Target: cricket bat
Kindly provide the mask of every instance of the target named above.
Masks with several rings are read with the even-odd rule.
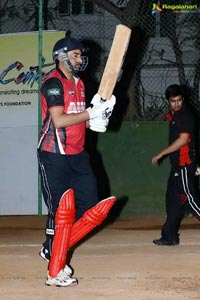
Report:
[[[131,29],[124,25],[120,24],[116,26],[116,29],[111,47],[107,61],[104,70],[99,87],[98,92],[98,93],[104,101],[105,100],[112,98],[111,97],[117,81],[123,64],[126,53],[130,39],[131,33]]]

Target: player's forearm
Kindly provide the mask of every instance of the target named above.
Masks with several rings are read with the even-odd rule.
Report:
[[[185,138],[180,137],[177,139],[171,144],[160,152],[161,157],[162,157],[178,150],[183,146],[187,144],[187,139]]]
[[[55,128],[60,129],[58,128],[63,128],[74,125],[84,122],[85,122],[89,119],[89,115],[87,111],[86,111],[79,113],[63,114],[57,118],[55,116],[52,118]]]
[[[177,139],[171,144],[160,152],[157,155],[153,156],[152,160],[152,164],[156,164],[161,158],[169,154],[178,150],[183,146],[187,144],[188,140],[188,134],[184,134],[186,133],[182,134],[181,134],[178,139]]]
[[[86,123],[86,128],[89,128],[89,120],[87,120]]]

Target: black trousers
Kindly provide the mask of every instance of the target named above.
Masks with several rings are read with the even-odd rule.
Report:
[[[84,213],[88,209],[95,205],[98,201],[97,186],[96,179],[91,168],[88,154],[84,151],[79,154],[73,155],[64,155],[52,153],[44,151],[38,151],[38,158],[43,198],[48,210],[48,215],[46,227],[46,240],[43,244],[46,249],[51,253],[53,239],[55,227],[55,215],[62,195],[70,188],[74,189],[75,196],[76,216],[76,220],[80,218]]]
[[[165,222],[162,228],[161,235],[164,240],[171,242],[179,242],[179,236],[178,232],[180,227],[181,222],[184,217],[186,212],[191,212],[199,221],[200,217],[200,199],[196,191],[195,173],[196,169],[196,163],[191,164],[183,167],[172,168],[168,179],[166,195],[166,209],[167,217]]]

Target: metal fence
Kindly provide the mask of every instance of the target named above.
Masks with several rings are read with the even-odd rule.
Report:
[[[123,73],[116,87],[115,93],[120,100],[116,110],[116,119],[120,117],[127,121],[142,121],[163,120],[167,108],[164,95],[166,87],[170,84],[176,83],[184,85],[188,93],[188,102],[193,110],[200,116],[199,88],[200,70],[200,18],[199,1],[184,1],[176,1],[176,5],[170,0],[166,3],[153,1],[140,1],[124,0],[118,1],[50,0],[43,1],[43,30],[52,30],[70,31],[73,36],[82,40],[90,49],[90,65],[83,78],[86,82],[89,98],[95,90],[101,77],[109,51],[116,25],[122,23],[131,26],[133,30],[131,41],[124,64]],[[0,34],[20,32],[38,31],[39,9],[40,1],[28,0],[5,0],[0,2]],[[122,15],[127,6],[136,2],[138,11],[126,11],[126,15]],[[107,4],[112,5],[113,11],[106,8]]]

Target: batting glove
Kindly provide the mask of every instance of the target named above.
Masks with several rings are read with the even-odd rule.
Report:
[[[91,102],[92,105],[97,107],[98,106],[102,104],[102,100],[100,95],[99,94],[95,94],[92,99]]]
[[[107,119],[111,116],[114,106],[116,102],[116,98],[113,94],[112,97],[110,99],[103,102],[100,102],[99,97],[100,97],[97,93],[95,96],[97,100],[94,101],[94,102],[96,101],[96,104],[93,104],[93,107],[89,107],[87,110],[89,114],[89,119],[91,119],[98,118],[103,120]],[[97,95],[99,96],[96,96]],[[93,98],[94,100],[94,97]]]
[[[108,122],[109,124],[109,119],[104,119],[104,120],[101,118],[93,118],[95,119],[90,119],[89,122],[89,127],[92,131],[101,132],[105,132],[107,130]]]

